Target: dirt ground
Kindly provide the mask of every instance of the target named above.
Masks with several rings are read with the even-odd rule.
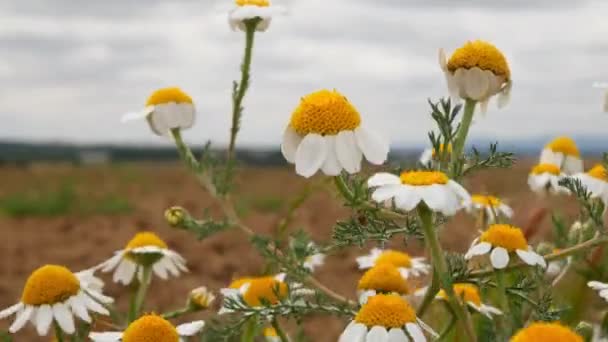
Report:
[[[81,198],[107,193],[123,196],[135,207],[130,213],[111,215],[85,215],[77,213],[56,217],[0,217],[0,233],[3,240],[0,249],[0,308],[8,307],[19,300],[23,284],[32,270],[46,263],[67,265],[72,270],[86,269],[110,257],[114,251],[122,248],[135,232],[142,230],[152,230],[164,238],[170,247],[183,255],[188,261],[190,272],[182,277],[166,281],[154,280],[145,310],[160,312],[180,307],[191,289],[204,285],[216,291],[228,284],[233,277],[259,274],[264,263],[242,234],[237,231],[226,232],[200,242],[187,233],[170,228],[163,220],[163,210],[174,205],[183,206],[195,215],[207,208],[217,211],[211,199],[181,166],[166,164],[125,164],[123,165],[78,167],[66,166],[33,166],[26,168],[0,167],[0,197],[19,192],[52,188],[67,180],[73,182]],[[306,184],[305,180],[295,175],[291,169],[245,169],[239,175],[237,198],[241,200],[246,223],[261,233],[272,232],[287,211],[285,203],[298,194]],[[531,163],[522,162],[510,170],[495,170],[490,173],[482,172],[467,181],[466,186],[471,192],[484,192],[502,197],[515,211],[514,224],[525,225],[533,211],[547,204],[548,199],[539,199],[527,189],[526,178]],[[325,188],[308,199],[297,213],[291,229],[305,228],[318,241],[330,240],[333,225],[337,219],[348,217],[349,211],[342,207],[329,183]],[[320,280],[339,293],[355,299],[356,280],[361,274],[356,267],[355,258],[369,249],[351,248],[328,257],[327,264],[314,273]],[[441,232],[447,250],[463,252],[469,245],[474,231],[472,219],[461,213]],[[335,318],[314,317],[305,326],[312,341],[334,341],[347,322]],[[105,292],[115,297],[122,308],[126,307],[128,295],[124,288],[112,284],[109,276],[103,275],[108,284]],[[35,334],[33,327],[29,326],[15,337],[16,341],[41,341]],[[550,218],[544,218],[539,227],[541,232],[550,231]],[[422,251],[415,243],[406,248],[411,254],[418,254]],[[549,199],[558,207],[564,208],[565,199]],[[1,320],[0,330],[7,330],[11,320]],[[572,216],[577,209],[571,205],[565,209]],[[206,318],[208,314],[195,314],[186,318]],[[401,243],[393,246],[403,248]],[[319,177],[315,182],[323,183]]]

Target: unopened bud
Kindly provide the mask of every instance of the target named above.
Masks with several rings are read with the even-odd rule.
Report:
[[[594,334],[594,330],[593,325],[587,322],[583,321],[577,325],[575,331],[576,329],[577,334],[581,336],[586,341],[592,341],[592,339]]]
[[[172,227],[177,227],[184,223],[185,218],[188,214],[188,212],[183,208],[178,206],[174,206],[166,210],[164,214],[166,220],[168,224]]]
[[[191,291],[189,296],[188,303],[189,306],[196,310],[204,310],[210,307],[215,299],[215,295],[204,286],[195,289]]]

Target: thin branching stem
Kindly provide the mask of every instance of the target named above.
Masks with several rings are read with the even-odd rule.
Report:
[[[272,326],[275,330],[277,334],[281,341],[282,342],[288,342],[290,341],[286,334],[283,330],[279,324],[275,316],[272,320],[271,324]]]

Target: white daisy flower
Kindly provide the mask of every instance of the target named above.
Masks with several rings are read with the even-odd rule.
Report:
[[[235,0],[236,6],[229,14],[229,24],[232,30],[235,31],[239,29],[246,32],[246,21],[258,18],[260,20],[255,27],[256,31],[263,32],[267,30],[271,23],[273,16],[284,12],[284,9],[272,5],[270,0]]]
[[[360,269],[367,269],[379,264],[386,263],[396,266],[404,278],[415,277],[428,274],[430,267],[425,261],[425,257],[412,257],[408,254],[404,252],[393,250],[384,250],[377,248],[373,248],[368,255],[360,256],[356,260]]]
[[[555,139],[545,146],[541,153],[539,164],[551,164],[559,166],[560,170],[567,175],[583,172],[583,162],[578,148],[574,140],[568,137],[563,136]]]
[[[25,284],[20,302],[0,312],[0,320],[15,314],[16,318],[8,331],[13,334],[23,328],[27,322],[31,322],[36,328],[37,332],[40,336],[46,336],[54,320],[65,334],[74,334],[76,330],[74,318],[76,317],[88,323],[93,322],[89,312],[105,315],[109,315],[109,311],[102,305],[112,303],[113,299],[102,294],[99,287],[104,285],[100,279],[96,278],[90,270],[74,273],[62,266],[52,265],[46,265],[37,269],[30,275]]]
[[[562,173],[558,166],[551,164],[539,164],[533,167],[528,177],[528,184],[531,190],[542,195],[549,193],[554,194],[568,194],[571,192],[565,187],[559,185],[559,181],[565,177],[566,175]]]
[[[442,48],[439,52],[439,64],[445,75],[449,92],[453,98],[471,99],[480,102],[481,110],[485,112],[489,99],[493,96],[498,94],[498,106],[502,107],[508,104],[512,82],[510,70],[506,59],[500,50],[488,42],[477,40],[465,44],[454,52],[448,60]]]
[[[360,279],[357,287],[360,303],[364,303],[367,302],[368,298],[380,293],[393,293],[405,296],[410,293],[410,289],[408,283],[396,266],[388,263],[380,263],[366,271],[364,275]]]
[[[524,263],[533,266],[538,265],[544,268],[548,267],[547,266],[545,259],[534,251],[528,244],[526,239],[520,228],[504,224],[492,224],[486,231],[482,233],[481,237],[474,240],[472,246],[465,255],[465,259],[470,259],[475,256],[487,254],[491,252],[490,259],[492,267],[496,269],[503,269],[509,264],[510,254],[514,252]]]
[[[289,287],[285,281],[286,273],[281,273],[274,276],[252,277],[241,278],[233,281],[228,288],[223,288],[220,291],[225,298],[229,298],[233,300],[239,300],[240,297],[244,303],[252,307],[257,307],[262,306],[263,301],[273,304],[279,303],[283,299],[287,298],[289,291]],[[229,313],[233,311],[225,306],[220,309],[219,314]]]
[[[432,210],[449,216],[453,215],[465,205],[470,202],[470,196],[466,190],[459,184],[449,179],[445,173],[437,171],[405,171],[399,176],[388,173],[377,173],[368,180],[368,186],[371,188],[376,188],[372,195],[372,199],[378,203],[382,203],[386,200],[393,199],[395,206],[400,209],[407,211],[414,210],[422,201]]]
[[[440,155],[443,153],[444,149],[444,143],[440,144],[440,153],[439,155],[437,154],[435,149],[433,148],[428,148],[424,150],[419,159],[419,162],[423,165],[434,165],[433,162],[437,162],[442,156]],[[449,159],[452,152],[452,145],[448,144],[447,152],[445,156],[445,158]]]
[[[600,164],[598,164],[586,173],[580,173],[574,176],[575,179],[579,179],[582,183],[592,195],[595,198],[600,198],[608,207],[608,173],[604,166]]]
[[[197,310],[203,310],[209,308],[216,298],[215,295],[204,286],[192,290],[189,295],[188,301],[189,305]]]
[[[131,283],[136,275],[140,281],[143,273],[143,268],[147,266],[152,266],[153,273],[162,279],[168,279],[169,275],[176,277],[182,272],[187,272],[188,270],[185,265],[185,259],[177,253],[169,249],[166,243],[155,234],[151,232],[139,232],[129,242],[123,250],[116,251],[113,257],[104,262],[97,267],[103,272],[108,272],[115,270],[113,277],[113,281],[127,285]]]
[[[513,210],[509,206],[505,204],[498,198],[494,196],[476,194],[471,196],[471,200],[466,208],[470,214],[479,214],[484,215],[484,218],[488,220],[488,222],[492,223],[496,222],[497,216],[502,216],[510,219],[513,215]]]
[[[155,134],[163,136],[171,136],[171,129],[186,129],[191,128],[194,124],[196,111],[191,97],[179,88],[175,87],[158,89],[150,96],[144,109],[138,112],[131,112],[124,115],[121,121],[126,122],[142,119],[147,119],[149,126]]]
[[[153,314],[149,314],[141,317],[134,321],[122,332],[94,332],[90,333],[89,338],[94,342],[113,342],[117,341],[128,342],[154,341],[173,342],[185,342],[188,337],[197,335],[204,327],[205,322],[200,320],[175,326],[171,323],[160,316]]]
[[[386,342],[409,342],[407,341],[422,342],[427,341],[424,331],[433,337],[437,337],[436,333],[427,325],[416,317],[415,311],[405,299],[395,294],[379,294],[369,298],[367,302],[362,306],[352,322],[345,329],[338,341],[343,342],[365,341]]]
[[[300,103],[293,113],[289,124],[284,133],[281,148],[282,154],[288,162],[295,164],[297,174],[309,178],[319,170],[325,174],[331,176],[339,175],[343,169],[350,174],[360,172],[363,155],[370,163],[379,165],[386,161],[389,150],[389,145],[385,138],[364,126],[359,113],[346,97],[336,91],[320,90],[302,98]]]
[[[502,311],[493,306],[487,305],[482,302],[478,287],[476,285],[467,283],[460,284],[454,284],[453,287],[456,296],[466,302],[467,306],[477,312],[482,314],[491,319],[493,315],[502,315]],[[437,296],[438,299],[446,301],[448,300],[448,296],[444,290],[440,290]]]

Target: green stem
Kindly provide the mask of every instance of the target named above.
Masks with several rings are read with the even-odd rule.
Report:
[[[466,98],[463,116],[458,130],[456,138],[454,142],[451,157],[452,168],[455,166],[457,161],[461,158],[472,121],[474,114],[476,102],[475,100],[467,99]]]
[[[341,175],[339,175],[334,177],[334,182],[339,192],[348,202],[352,201],[354,195],[352,193],[350,189]]]
[[[456,318],[453,313],[450,313],[450,319],[445,327],[441,332],[438,338],[437,337],[437,341],[441,341],[445,339],[453,328],[456,322]]]
[[[505,277],[504,271],[500,270],[496,270],[495,275],[497,287],[498,294],[501,308],[503,312],[502,319],[503,324],[502,331],[505,336],[510,336],[511,329],[511,325],[508,321],[511,316],[510,313],[509,298],[508,300],[507,290],[504,277]]]
[[[433,215],[430,209],[424,204],[420,204],[417,208],[421,221],[427,247],[430,251],[432,259],[433,270],[439,278],[442,287],[448,296],[448,300],[461,327],[465,332],[469,341],[474,342],[476,338],[472,322],[469,315],[467,315],[466,309],[458,300],[453,288],[451,277],[446,260],[433,224]]]
[[[171,130],[175,143],[181,159],[186,163],[189,169],[196,173],[200,170],[200,165],[195,157],[192,152],[184,142],[181,135],[181,130],[178,128],[176,128]]]
[[[53,321],[54,325],[55,335],[57,342],[64,342],[63,333],[62,329],[56,321]]]
[[[259,18],[245,20],[246,30],[246,42],[243,60],[241,67],[241,79],[239,83],[235,83],[233,97],[232,120],[232,124],[230,132],[230,141],[227,153],[227,164],[233,159],[237,135],[240,128],[240,122],[242,114],[242,102],[249,85],[251,60],[255,34],[255,30],[260,20]]]
[[[431,283],[427,290],[423,299],[417,311],[417,316],[422,317],[430,305],[434,300],[436,296],[440,289],[438,276],[433,272]]]
[[[152,272],[152,266],[143,266],[142,276],[142,280],[139,284],[137,291],[135,294],[135,298],[133,302],[133,308],[132,315],[130,318],[130,322],[134,321],[140,314],[142,309],[146,294],[150,283]]]
[[[253,342],[255,338],[257,330],[257,316],[253,316],[248,318],[247,323],[246,321],[245,326],[241,335],[241,342]]]
[[[166,319],[171,319],[176,318],[180,316],[188,313],[193,312],[192,308],[189,306],[183,308],[168,312],[163,314],[162,317]]]
[[[283,330],[280,326],[276,318],[273,318],[272,323],[271,321],[272,326],[275,330],[281,341],[282,342],[289,342],[289,339]]]

